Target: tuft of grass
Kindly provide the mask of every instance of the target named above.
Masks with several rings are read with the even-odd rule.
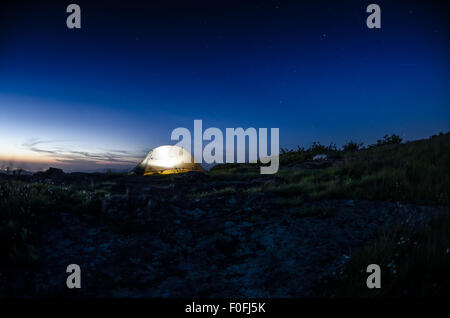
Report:
[[[236,193],[236,189],[231,187],[226,187],[226,188],[215,190],[214,190],[207,192],[194,193],[189,195],[189,198],[192,199],[199,199],[211,197],[215,196],[219,196],[228,195]]]
[[[375,241],[353,255],[341,277],[330,281],[321,286],[321,290],[331,290],[333,296],[346,297],[445,297],[450,295],[450,276],[448,272],[450,267],[450,210],[429,223],[425,228],[418,230],[404,225],[388,231],[381,233]],[[366,280],[369,275],[366,271],[368,264],[378,264],[381,269],[381,289],[367,289]]]
[[[250,194],[253,194],[258,193],[263,191],[263,188],[260,186],[256,186],[254,187],[250,187],[244,190],[243,192]]]
[[[12,266],[32,263],[38,260],[39,256],[35,246],[36,226],[40,217],[62,211],[73,210],[85,214],[91,214],[96,215],[100,212],[101,206],[101,202],[94,192],[83,190],[77,190],[77,186],[71,186],[57,185],[42,183],[31,183],[27,184],[19,181],[0,181],[0,252],[3,262],[0,266]]]
[[[221,180],[247,180],[256,178],[261,176],[260,171],[259,165],[255,164],[220,164],[213,167],[208,173],[211,176]]]
[[[276,206],[283,207],[294,207],[299,206],[305,202],[303,198],[301,197],[293,197],[291,198],[282,198],[278,199],[274,202]]]

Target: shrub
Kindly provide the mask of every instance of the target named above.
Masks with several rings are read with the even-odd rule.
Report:
[[[399,135],[393,134],[391,136],[387,135],[384,136],[383,139],[381,139],[377,140],[377,142],[376,146],[387,145],[394,145],[402,143],[402,139]]]
[[[328,149],[327,147],[323,145],[319,142],[314,141],[308,150],[309,151],[315,153],[325,153],[329,150]]]
[[[363,144],[364,143],[360,142],[349,141],[347,144],[343,145],[343,150],[349,152],[354,152],[360,150],[362,148]]]

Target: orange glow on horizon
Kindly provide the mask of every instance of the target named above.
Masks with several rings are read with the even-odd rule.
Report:
[[[48,164],[54,163],[58,163],[58,161],[52,158],[37,155],[33,154],[20,154],[16,155],[6,154],[0,154],[0,161],[9,162],[15,162],[36,163],[50,163]]]

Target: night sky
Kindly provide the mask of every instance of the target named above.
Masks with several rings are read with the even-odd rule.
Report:
[[[193,128],[193,119],[203,119],[203,127],[276,127],[280,128],[280,147],[310,146],[312,141],[341,145],[351,139],[371,144],[386,134],[397,133],[407,140],[426,138],[433,134],[450,131],[450,39],[449,35],[450,7],[447,1],[310,1],[310,5],[303,1],[88,1],[72,0],[68,1],[18,1],[0,6],[0,165],[15,165],[33,170],[55,165],[70,171],[134,166],[152,147],[170,143],[170,132],[177,127]],[[382,7],[382,29],[367,29],[365,7],[374,2]],[[82,29],[66,28],[66,6],[71,3],[80,4],[82,14]]]

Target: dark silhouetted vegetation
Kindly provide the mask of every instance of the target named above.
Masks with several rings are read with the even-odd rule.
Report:
[[[394,134],[390,135],[392,136],[386,135],[381,139],[377,140],[377,144],[374,146],[392,145],[394,145],[402,143],[402,138],[398,135]]]
[[[447,212],[418,231],[408,226],[404,225],[383,233],[372,243],[355,254],[348,265],[343,276],[338,279],[329,281],[321,287],[321,293],[331,290],[333,294],[328,296],[351,297],[446,297],[450,296],[450,276],[448,272],[450,265],[450,209]],[[372,263],[377,264],[383,269],[381,273],[382,281],[381,289],[367,289],[366,280],[369,274],[365,273],[367,266]]]
[[[352,152],[360,150],[363,146],[363,143],[361,142],[358,143],[358,142],[351,141],[344,145],[343,146],[343,151]]]

